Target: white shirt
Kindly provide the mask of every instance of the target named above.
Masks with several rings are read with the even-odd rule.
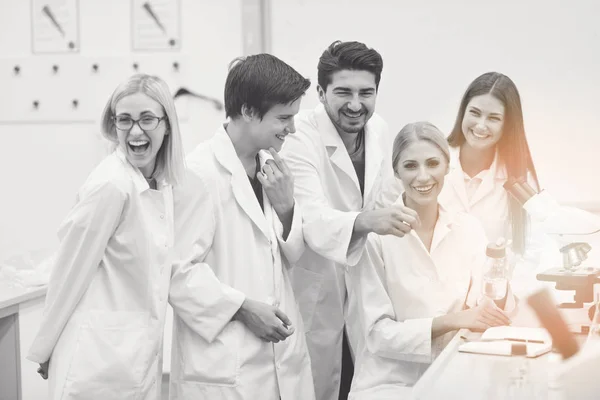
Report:
[[[471,177],[465,172],[464,175],[465,186],[467,194],[467,197],[470,201],[474,197],[478,189],[482,182],[491,171],[488,169],[479,172],[475,177]]]
[[[97,166],[80,189],[76,203],[59,229],[60,244],[50,278],[44,313],[38,333],[29,352],[28,359],[41,364],[50,358],[49,384],[49,398],[153,399],[160,397],[161,355],[162,334],[171,273],[173,234],[172,190],[170,185],[159,183],[158,190],[152,190],[138,169],[129,164],[121,151],[117,149]]]
[[[460,148],[451,148],[450,171],[445,179],[445,184],[438,201],[446,208],[471,214],[479,220],[485,231],[489,241],[494,242],[500,237],[511,238],[511,228],[509,214],[509,196],[503,185],[507,180],[505,168],[498,165],[498,156],[496,155],[489,169],[481,171],[474,177],[470,177],[463,171],[460,161]]]
[[[451,337],[452,333],[431,340],[432,318],[462,309],[464,303],[474,304],[479,292],[475,284],[469,292],[470,281],[478,282],[485,260],[486,240],[482,227],[475,218],[463,213],[447,212],[440,206],[439,218],[435,226],[430,253],[413,230],[402,239],[391,235],[381,236],[370,233],[365,252],[357,267],[349,270],[350,282],[350,298],[358,304],[358,314],[348,316],[360,321],[365,341],[359,348],[355,364],[355,370],[350,399],[397,398],[416,382]]]

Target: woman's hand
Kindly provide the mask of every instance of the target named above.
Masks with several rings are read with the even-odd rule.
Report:
[[[48,378],[49,360],[44,363],[40,364],[39,365],[39,369],[38,367],[37,371],[44,380],[47,380]]]
[[[491,299],[484,298],[477,306],[457,313],[457,320],[459,328],[465,328],[482,331],[490,327],[510,325],[511,321],[507,313],[500,309]]]

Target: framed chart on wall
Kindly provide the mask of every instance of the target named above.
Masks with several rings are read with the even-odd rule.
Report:
[[[79,30],[79,0],[31,0],[32,51],[34,54],[51,53],[78,53],[80,45]]]
[[[179,50],[181,47],[181,4],[180,0],[131,0],[132,10],[132,21],[131,25],[132,29],[132,49],[135,51],[160,51]]]

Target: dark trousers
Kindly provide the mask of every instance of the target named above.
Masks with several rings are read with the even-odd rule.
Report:
[[[349,345],[347,337],[345,330],[344,331],[343,337],[342,360],[341,376],[340,383],[339,400],[347,400],[350,389],[354,371],[354,367],[352,359]]]

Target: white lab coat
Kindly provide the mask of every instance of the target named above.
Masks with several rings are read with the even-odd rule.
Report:
[[[498,165],[498,158],[497,154],[489,169],[480,172],[481,183],[470,199],[467,194],[466,181],[468,177],[462,169],[460,162],[460,148],[451,148],[450,172],[445,180],[445,185],[439,197],[439,201],[446,208],[468,213],[477,218],[484,228],[489,242],[494,242],[501,237],[512,240],[512,229],[509,210],[509,193],[503,188],[507,180],[506,169]],[[514,271],[511,281],[512,292],[519,297],[523,298],[536,288],[542,286],[536,281],[535,274],[544,270],[561,265],[561,259],[556,242],[544,233],[541,226],[530,221],[527,233],[525,253],[514,260]]]
[[[295,117],[296,133],[289,135],[281,153],[295,177],[295,194],[303,209],[305,238],[308,247],[292,272],[292,281],[304,322],[311,359],[317,400],[337,400],[340,382],[343,332],[346,308],[346,295],[345,268],[358,262],[366,241],[366,236],[350,243],[355,219],[360,212],[373,209],[381,190],[382,183],[392,176],[391,155],[391,143],[385,122],[378,115],[373,115],[366,125],[365,140],[365,170],[364,195],[362,195],[354,167],[340,136],[328,116],[323,106],[319,106],[312,110],[303,111]],[[354,335],[354,328],[349,325],[348,334],[349,338]]]
[[[286,240],[282,238],[283,227],[264,192],[264,214],[260,207],[242,164],[225,129],[221,127],[213,138],[197,147],[188,157],[188,165],[193,173],[185,186],[176,190],[175,214],[182,225],[177,228],[177,240],[192,245],[194,254],[188,264],[199,264],[211,268],[218,279],[219,293],[229,293],[230,298],[238,300],[237,308],[223,308],[217,304],[210,307],[212,287],[206,287],[206,313],[221,319],[205,324],[193,313],[175,313],[172,357],[170,399],[184,400],[212,400],[217,399],[238,400],[314,400],[310,362],[301,319],[289,278],[289,268],[300,256],[304,248],[300,208],[295,204],[291,230]],[[277,305],[290,319],[296,331],[284,341],[274,344],[261,340],[239,321],[231,321],[232,317],[246,297],[255,300]],[[261,154],[261,164],[265,161]]]
[[[38,364],[50,359],[49,374],[49,400],[127,399],[160,400],[162,337],[171,270],[173,235],[173,203],[171,186],[160,182],[158,190],[151,190],[140,171],[127,162],[124,154],[118,149],[96,167],[78,193],[78,200],[58,231],[61,240],[49,284],[44,313],[39,330],[27,357]]]
[[[447,211],[440,206],[439,218],[435,226],[431,247],[429,253],[414,230],[402,239],[391,235],[381,236],[370,233],[363,257],[357,266],[349,270],[351,301],[358,305],[348,317],[359,321],[364,340],[357,353],[354,378],[349,399],[355,400],[386,399],[401,399],[410,397],[410,389],[444,347],[455,331],[431,340],[432,318],[460,310],[464,304],[475,305],[480,292],[480,285],[470,282],[479,282],[486,256],[485,252],[487,243],[483,229],[475,218],[467,214]]]

